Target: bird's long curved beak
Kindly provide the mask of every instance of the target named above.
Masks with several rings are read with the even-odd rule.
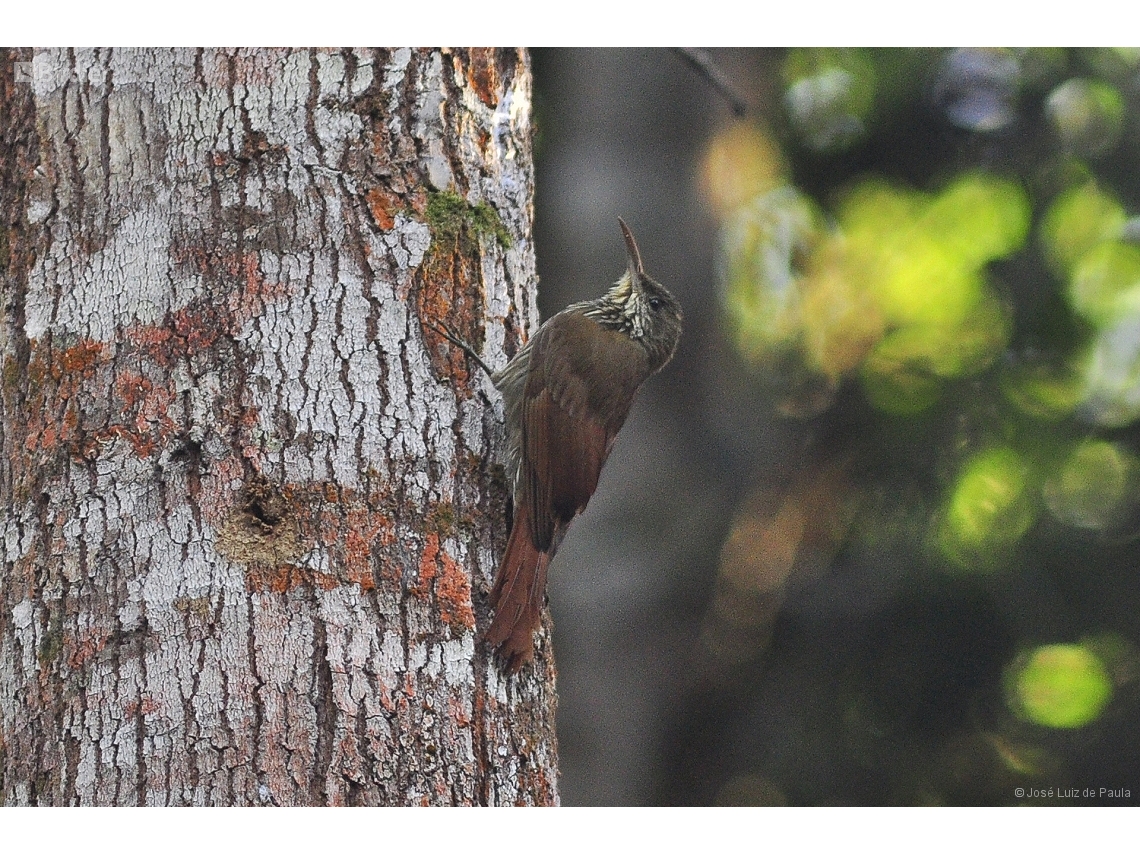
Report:
[[[623,219],[619,217],[618,221],[625,241],[627,250],[628,268],[632,285],[638,282],[644,274],[639,248],[631,231]]]

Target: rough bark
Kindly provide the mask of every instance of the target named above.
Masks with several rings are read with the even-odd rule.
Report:
[[[488,382],[424,323],[442,317],[500,366],[535,324],[529,62],[524,52],[480,50],[235,51],[231,50],[9,51],[0,64],[0,257],[3,263],[0,649],[0,794],[6,804],[548,804],[557,802],[554,672],[545,629],[536,666],[507,680],[477,638],[488,619],[486,597],[506,534],[507,495],[498,459],[502,406]]]

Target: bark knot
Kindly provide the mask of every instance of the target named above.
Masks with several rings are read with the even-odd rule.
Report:
[[[241,492],[238,503],[228,513],[217,534],[216,549],[223,555],[231,560],[244,565],[278,565],[297,561],[305,550],[292,509],[286,499],[277,488],[258,475],[248,481]]]

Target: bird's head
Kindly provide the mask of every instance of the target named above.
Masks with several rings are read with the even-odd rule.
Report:
[[[644,271],[638,246],[627,224],[619,217],[619,222],[627,249],[627,271],[601,300],[607,304],[616,326],[647,349],[654,372],[671,360],[680,339],[683,315],[679,302],[664,286],[647,275]]]

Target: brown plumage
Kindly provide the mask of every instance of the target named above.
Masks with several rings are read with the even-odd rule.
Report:
[[[533,658],[533,636],[541,622],[548,566],[573,519],[583,510],[596,489],[600,473],[642,383],[671,359],[680,337],[682,313],[669,291],[645,275],[636,243],[625,222],[620,222],[628,253],[628,271],[601,299],[572,305],[548,320],[502,371],[491,377],[504,396],[507,430],[507,468],[513,490],[515,511],[512,532],[490,596],[495,615],[485,637],[514,672]]]
[[[545,597],[547,569],[572,520],[584,509],[596,489],[600,473],[641,384],[670,360],[680,339],[682,315],[680,306],[670,293],[644,273],[636,242],[625,223],[619,220],[628,251],[628,270],[602,298],[572,305],[548,320],[502,371],[492,374],[492,382],[503,393],[507,436],[506,467],[514,498],[514,522],[491,595],[494,617],[485,638],[514,672],[533,658],[533,636],[540,624]]]

